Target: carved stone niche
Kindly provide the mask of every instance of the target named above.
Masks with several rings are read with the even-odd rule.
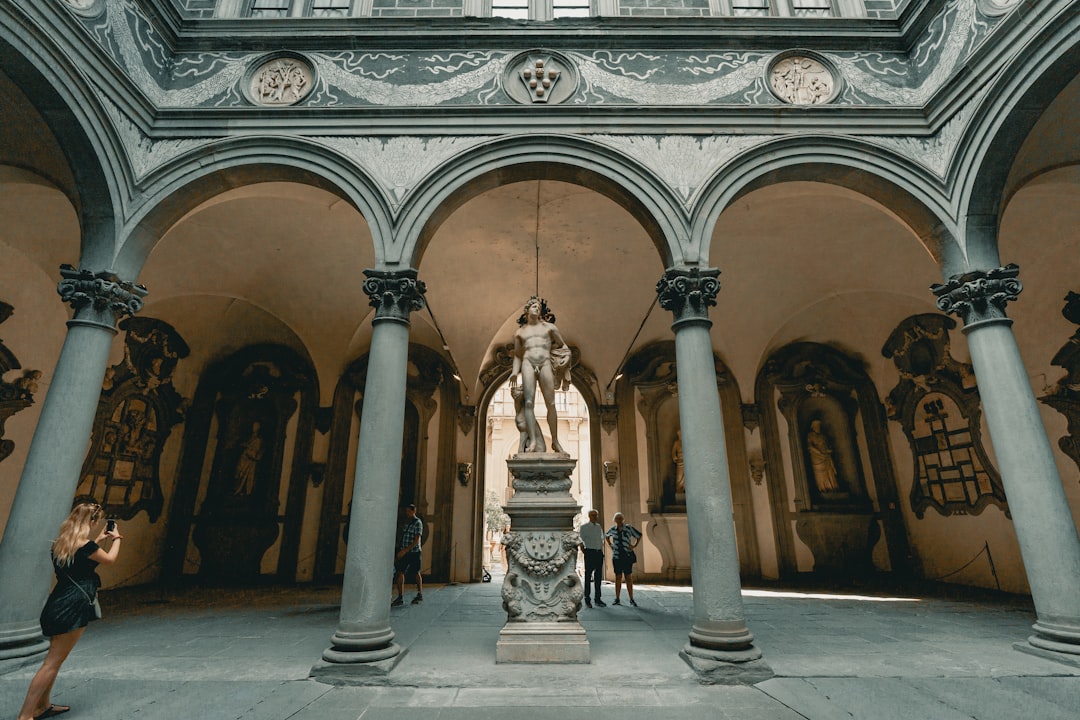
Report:
[[[127,318],[118,325],[124,332],[125,353],[122,361],[106,370],[94,423],[90,450],[82,468],[77,494],[79,499],[98,502],[108,516],[129,519],[145,509],[152,524],[162,513],[164,501],[159,472],[160,456],[173,427],[182,421],[187,401],[178,394],[172,384],[172,376],[179,361],[189,355],[189,347],[172,326],[154,318],[137,316]]]
[[[192,537],[201,554],[200,576],[211,581],[231,582],[255,579],[261,572],[262,558],[279,536],[279,500],[283,464],[290,439],[287,429],[299,406],[298,397],[309,386],[310,370],[250,348],[240,353],[249,361],[233,363],[227,374],[221,373],[213,409],[216,422],[216,441],[212,445],[209,481]],[[298,423],[297,433],[310,434],[313,429],[312,417]]]
[[[650,345],[629,359],[624,370],[627,382],[638,391],[638,410],[644,420],[647,447],[648,509],[650,514],[665,513],[686,513],[685,495],[676,496],[676,464],[673,458],[673,449],[678,436],[680,422],[677,395],[677,372],[673,342]]]
[[[851,576],[872,568],[872,551],[880,536],[879,519],[867,491],[867,474],[859,444],[859,427],[864,431],[869,451],[884,445],[885,431],[876,393],[860,362],[831,347],[815,343],[796,343],[779,350],[767,361],[757,393],[769,398],[779,395],[774,407],[770,402],[762,412],[763,441],[781,442],[776,407],[786,422],[793,477],[796,534],[813,553],[815,574]],[[787,494],[780,448],[766,447],[770,493],[781,499]],[[882,485],[893,482],[885,463],[873,464],[872,473],[885,475],[877,485],[880,498]]]
[[[3,439],[5,421],[10,417],[33,404],[34,398],[41,372],[36,370],[25,370],[21,377],[14,378],[9,382],[3,380],[4,375],[12,371],[21,369],[21,364],[0,339],[0,462],[12,453],[15,445],[13,441]],[[13,306],[0,301],[0,325],[13,314]]]
[[[991,463],[981,440],[980,400],[971,366],[951,358],[949,332],[956,327],[955,319],[929,312],[904,319],[891,334],[882,350],[883,357],[893,359],[901,378],[885,400],[888,418],[901,423],[910,445],[914,463],[910,502],[915,515],[922,519],[928,507],[944,515],[981,513],[989,504],[1001,507],[1008,515],[1007,502],[999,474]]]
[[[1052,386],[1040,401],[1055,409],[1066,417],[1068,434],[1058,440],[1059,447],[1080,467],[1080,329],[1078,329],[1058,351],[1052,361],[1053,366],[1064,368],[1067,373]],[[1080,294],[1069,292],[1065,299],[1065,305],[1062,311],[1063,316],[1072,323],[1080,325]]]

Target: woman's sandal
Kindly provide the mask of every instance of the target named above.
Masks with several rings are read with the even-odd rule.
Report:
[[[34,720],[41,720],[45,718],[48,718],[65,713],[71,710],[70,706],[50,704],[48,708],[39,714],[34,716]]]

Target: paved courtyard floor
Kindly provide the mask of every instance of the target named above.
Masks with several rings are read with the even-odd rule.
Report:
[[[971,593],[951,598],[937,592],[909,595],[864,591],[744,590],[747,622],[776,677],[753,686],[704,686],[678,656],[689,630],[692,597],[688,587],[640,586],[635,594],[639,605],[582,610],[581,619],[590,640],[592,662],[586,665],[496,665],[494,647],[504,619],[497,583],[427,587],[423,604],[393,609],[390,619],[406,654],[381,686],[337,687],[308,678],[337,623],[339,588],[277,587],[246,590],[126,590],[101,593],[106,618],[90,627],[62,670],[52,700],[73,706],[65,720],[182,719],[363,720],[556,720],[615,718],[782,720],[900,719],[1075,720],[1080,717],[1080,669],[1018,652],[1012,643],[1026,639],[1035,616],[1027,599]],[[34,667],[0,675],[0,705],[4,717],[14,718]]]

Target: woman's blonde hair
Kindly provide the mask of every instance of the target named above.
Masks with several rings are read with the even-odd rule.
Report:
[[[81,503],[73,508],[71,512],[61,525],[58,536],[52,546],[52,555],[57,563],[63,565],[70,565],[74,557],[75,553],[85,542],[90,535],[94,525],[100,521],[103,513],[102,508],[97,503]]]

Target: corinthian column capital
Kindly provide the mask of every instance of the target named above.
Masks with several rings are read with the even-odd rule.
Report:
[[[661,307],[673,313],[675,318],[674,325],[691,321],[701,321],[708,322],[708,308],[716,305],[716,297],[720,289],[720,284],[717,278],[721,271],[717,268],[695,268],[686,269],[668,269],[657,283],[656,290]]]
[[[376,308],[375,321],[387,320],[408,323],[410,313],[424,308],[425,304],[424,296],[426,289],[424,282],[417,279],[417,272],[411,269],[396,271],[383,271],[367,269],[363,272],[367,278],[363,284],[363,290],[368,295],[371,306]]]
[[[136,314],[142,307],[147,291],[144,286],[121,280],[117,275],[109,271],[94,272],[87,269],[78,269],[68,264],[62,264],[60,270],[62,278],[57,288],[62,299],[75,309],[75,322],[99,325],[115,331],[116,322],[123,316]]]
[[[1023,284],[1018,280],[1019,268],[1015,263],[987,271],[975,271],[951,276],[947,283],[931,285],[931,290],[937,298],[937,306],[945,312],[959,316],[965,324],[965,331],[975,324],[991,321],[1002,321],[1009,322],[1005,312],[1006,303],[1017,299]]]

